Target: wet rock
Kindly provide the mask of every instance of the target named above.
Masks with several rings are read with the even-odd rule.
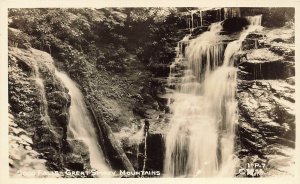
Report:
[[[147,138],[146,145],[147,143],[146,150],[146,157],[147,157],[145,166],[145,170],[150,171],[158,171],[162,172],[163,170],[164,154],[164,147],[165,147],[164,143],[164,139],[161,133],[153,133],[149,132]],[[144,163],[145,153],[145,139],[144,134],[141,134],[138,138],[134,144],[128,144],[123,145],[125,150],[126,150],[126,154],[134,166],[137,171],[141,171],[143,167]],[[150,122],[150,127],[152,126]]]
[[[284,47],[281,47],[277,45],[274,45],[270,47],[270,50],[277,54],[282,56],[283,55],[292,56],[296,53],[293,52],[295,51]]]
[[[243,51],[245,57],[239,58],[239,73],[238,71],[239,78],[246,80],[272,79],[284,79],[295,75],[295,63],[291,60],[286,60],[284,56],[281,56],[271,51],[267,48],[259,48],[261,49],[256,49],[248,51]]]
[[[295,75],[295,66],[293,62],[279,60],[277,61],[272,61],[252,60],[248,60],[244,62],[242,62],[239,66],[240,72],[237,74],[239,74],[239,78],[246,80],[250,80],[269,79],[283,79],[288,78]]]
[[[160,171],[161,172],[163,171],[164,155],[165,150],[164,149],[165,145],[163,136],[161,135],[163,134],[149,134],[149,136],[147,138],[147,155],[146,170]]]
[[[158,88],[164,87],[167,83],[168,82],[168,78],[166,77],[160,77],[158,78],[152,78],[151,83],[151,87],[155,87],[155,88],[160,90],[160,91],[155,94],[158,94],[160,93],[161,89]]]
[[[246,39],[261,39],[266,37],[267,36],[261,33],[249,33],[246,37]]]
[[[242,50],[248,50],[262,48],[266,47],[265,41],[266,37],[266,35],[259,33],[250,33],[242,43]]]
[[[267,145],[266,141],[261,138],[264,137],[260,134],[258,129],[253,127],[247,123],[241,123],[238,127],[238,131],[240,136],[238,138],[240,143],[242,147],[243,148],[247,148],[245,149],[244,149],[244,153],[248,153],[249,152],[253,154],[256,154],[260,156],[262,155],[261,150],[263,147]],[[245,151],[246,150],[248,151]]]
[[[159,96],[155,99],[158,101],[160,108],[159,110],[163,111],[167,111],[168,108],[169,110],[168,103],[169,99],[162,96]]]
[[[291,85],[295,85],[295,77],[290,77],[286,79],[286,82],[290,84]]]
[[[208,30],[208,27],[206,26],[201,26],[203,27],[198,27],[194,29],[193,28],[192,35],[190,36],[195,36],[199,35]]]
[[[238,93],[237,93],[239,112],[239,123],[237,127],[237,140],[240,144],[240,148],[238,150],[242,163],[244,159],[251,159],[256,156],[264,160],[268,168],[265,169],[265,175],[271,175],[271,173],[278,172],[275,174],[286,175],[287,173],[279,170],[284,170],[285,166],[279,161],[273,160],[269,154],[280,154],[292,149],[295,145],[295,133],[294,94],[294,87],[283,80],[266,80],[252,81],[238,80]],[[286,154],[282,154],[281,158],[285,160],[289,160],[289,163],[292,163],[292,157]],[[268,165],[269,160],[274,163]]]
[[[29,146],[25,146],[25,149],[30,151],[31,149],[32,151],[32,147]]]
[[[78,171],[82,171],[90,169],[90,165],[86,163],[88,163],[90,162],[89,157],[89,153],[87,145],[84,144],[83,141],[77,140],[68,140],[69,145],[71,149],[69,153],[65,156],[64,160],[65,166],[68,169]]]
[[[270,42],[275,42],[280,43],[281,42],[285,42],[285,40],[281,38],[276,38],[274,39]]]
[[[241,10],[241,16],[249,16],[262,15],[263,17],[262,22],[262,26],[266,27],[270,27],[272,28],[277,27],[281,27],[285,25],[289,20],[293,19],[293,18],[295,14],[295,10],[292,8],[280,8],[276,7],[272,8],[260,8],[262,7],[256,8],[242,7]]]
[[[21,136],[20,134],[20,138],[24,140],[26,142],[30,144],[33,144],[32,139],[26,135],[22,134]]]
[[[53,131],[47,126],[42,126],[37,128],[33,137],[33,141],[35,142],[34,147],[39,150],[40,149],[47,148],[47,147],[51,148],[52,147],[56,149],[57,151],[60,147],[60,143],[59,139],[60,135],[57,134]]]
[[[64,92],[60,91],[54,91],[56,92],[49,93],[48,96],[48,102],[49,100],[48,104],[50,108],[58,109],[62,109],[66,106],[69,107],[71,102],[70,95]]]
[[[223,22],[223,31],[224,31],[228,34],[229,34],[240,31],[246,26],[250,24],[248,20],[246,18],[240,17],[232,17],[234,18],[225,19]]]
[[[9,127],[9,132],[15,134],[15,135],[26,134],[26,131],[23,129],[16,127],[11,127],[13,126]]]
[[[33,71],[34,72],[32,68],[32,67],[28,61],[24,60],[18,60],[17,62],[17,66],[23,70],[28,76],[32,75]]]
[[[57,120],[60,125],[64,128],[66,128],[69,122],[70,118],[68,113],[64,112],[65,113],[60,113],[62,114],[58,115]]]
[[[150,105],[139,105],[141,106],[136,106],[133,108],[133,112],[138,115],[144,118],[145,118],[152,115],[156,112]]]
[[[295,169],[294,164],[295,166],[294,154],[294,150],[286,147],[283,147],[279,145],[274,145],[273,148],[273,153],[266,155],[267,161],[266,173],[265,176],[284,175],[290,176],[294,176],[295,174]]]
[[[149,70],[156,76],[154,77],[167,77],[169,74],[169,65],[167,64],[154,64],[156,65],[152,64],[154,65],[149,66]]]
[[[150,119],[153,118],[157,117],[157,111],[153,109],[147,109],[145,112],[145,117]]]
[[[166,77],[162,77],[160,78],[154,78],[152,79],[152,83],[158,85],[166,85],[168,81],[168,78]]]
[[[270,48],[269,49],[273,52],[279,55],[284,57],[286,59],[290,60],[294,60],[295,52],[294,48],[293,48],[287,44],[272,44]]]

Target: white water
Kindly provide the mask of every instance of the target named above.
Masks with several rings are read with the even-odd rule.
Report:
[[[51,119],[50,118],[48,114],[48,102],[46,96],[45,88],[44,86],[44,82],[42,78],[40,76],[39,68],[37,64],[36,63],[32,66],[34,67],[35,77],[35,82],[38,87],[39,92],[41,95],[42,105],[40,110],[41,114],[42,117],[44,122],[51,127],[50,124]]]
[[[210,31],[205,32],[190,42],[188,49],[186,51],[187,55],[187,59],[189,60],[188,66],[189,64],[189,69],[193,71],[193,73],[198,80],[202,80],[200,75],[208,75],[210,71],[206,69],[210,67],[214,68],[220,63],[222,55],[223,49],[223,45],[219,44],[221,38],[219,34],[222,28],[221,23],[216,23],[211,25],[210,30]],[[202,72],[204,69],[206,72]],[[205,66],[206,68],[203,67]]]
[[[203,26],[203,17],[201,9],[200,12],[200,26]]]
[[[191,23],[190,34],[191,34],[194,28],[194,12],[193,11],[189,12],[191,13]]]
[[[71,97],[70,116],[70,120],[68,130],[69,130],[68,135],[68,139],[72,138],[81,140],[87,145],[89,150],[91,167],[99,171],[103,172],[107,172],[110,170],[106,163],[101,147],[98,143],[97,136],[94,126],[89,116],[89,113],[85,104],[84,98],[80,90],[75,82],[71,79],[70,79],[68,75],[62,72],[56,71],[56,75],[69,90],[69,93]]]
[[[226,48],[225,53],[223,46],[220,42],[221,38],[219,34],[222,28],[221,23],[217,23],[212,25],[209,31],[202,34],[198,37],[191,41],[187,49],[188,69],[185,70],[180,89],[175,92],[173,96],[174,101],[170,106],[173,116],[171,119],[170,129],[166,137],[166,152],[165,157],[164,172],[166,176],[189,177],[228,176],[234,176],[238,160],[234,154],[234,141],[235,131],[234,127],[237,122],[237,103],[235,97],[237,70],[234,66],[233,55],[240,50],[242,42],[250,32],[256,30],[257,26],[253,24],[261,21],[251,19],[262,19],[258,16],[250,18],[251,25],[246,30],[242,32],[239,40],[231,42]]]

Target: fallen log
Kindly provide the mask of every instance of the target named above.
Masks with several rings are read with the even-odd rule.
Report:
[[[110,165],[112,169],[117,170],[125,170],[130,172],[134,172],[135,171],[132,165],[118,141],[116,140],[110,127],[104,120],[103,117],[102,112],[96,113],[93,109],[92,105],[87,102],[86,101],[89,111],[90,111],[94,121],[93,120],[96,130],[97,134],[99,135],[98,138],[99,143],[101,146],[106,159],[108,164]]]

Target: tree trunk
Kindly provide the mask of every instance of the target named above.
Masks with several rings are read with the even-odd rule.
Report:
[[[97,113],[93,110],[94,108],[87,101],[87,106],[88,106],[94,121],[93,120],[96,130],[96,131],[99,137],[98,138],[99,143],[101,146],[106,159],[113,169],[118,170],[125,170],[130,172],[134,172],[134,169],[132,165],[121,146],[117,140],[116,140],[110,127],[104,120],[101,112]]]

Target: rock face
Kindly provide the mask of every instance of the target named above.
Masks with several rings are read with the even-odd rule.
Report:
[[[232,34],[232,33],[240,31],[245,27],[250,24],[248,20],[246,18],[238,17],[232,17],[234,18],[227,19],[223,21],[223,31],[224,31],[228,34]]]
[[[15,119],[11,113],[9,113],[9,160],[10,172],[10,176],[17,177],[31,177],[34,175],[28,175],[23,171],[27,171],[27,173],[31,171],[40,170],[46,171],[47,170],[46,165],[46,161],[45,159],[41,159],[42,155],[39,153],[33,150],[33,142],[31,138],[30,139],[29,134],[25,129],[21,128],[15,123]]]
[[[295,96],[295,83],[294,79],[295,71],[294,65],[293,34],[292,28],[279,28],[281,29],[268,30],[262,33],[249,35],[243,44],[243,48],[245,55],[240,59],[239,70],[239,75],[237,95],[239,111],[239,123],[237,127],[237,145],[239,145],[237,151],[241,161],[241,167],[245,167],[250,163],[262,163],[266,164],[262,176],[287,175],[293,175],[294,171],[292,169],[294,164],[295,132],[295,114],[294,110]],[[282,41],[285,44],[277,44]]]
[[[53,61],[50,55],[41,51],[33,49],[21,49],[14,47],[9,47],[9,101],[11,114],[14,118],[14,123],[10,125],[11,144],[10,153],[19,152],[23,152],[24,149],[35,154],[27,154],[42,164],[37,165],[46,170],[64,171],[65,169],[76,170],[82,170],[90,168],[89,159],[89,153],[82,147],[86,147],[80,141],[74,140],[71,141],[67,140],[67,128],[69,120],[68,110],[71,102],[68,91],[54,75]],[[26,158],[17,158],[12,155],[10,167],[12,171],[19,169],[18,164],[26,161],[27,156],[22,155]],[[42,84],[38,83],[40,78]],[[43,90],[40,89],[43,85]]]
[[[293,8],[269,8],[263,8],[259,7],[259,8],[246,7],[242,7],[240,8],[241,16],[249,16],[260,15],[260,13],[263,17],[262,22],[262,26],[267,27],[281,27],[285,25],[287,23],[285,22],[291,21],[294,17],[295,13],[295,9]]]
[[[247,167],[247,164],[251,164],[258,163],[265,166],[263,172],[260,176],[264,176],[293,175],[295,139],[295,114],[294,110],[295,96],[295,72],[293,30],[289,27],[284,27],[279,29],[266,29],[262,32],[257,32],[249,34],[243,43],[242,47],[242,52],[237,53],[238,81],[237,98],[238,102],[239,122],[236,128],[236,152],[240,160],[240,169]],[[157,76],[152,82],[155,95],[151,96],[140,96],[138,105],[134,109],[134,113],[145,119],[149,120],[150,124],[149,135],[146,142],[147,148],[147,156],[146,169],[163,171],[163,161],[164,149],[160,146],[164,146],[163,134],[166,132],[170,114],[167,104],[169,99],[168,95],[178,88],[178,78],[184,74],[182,72],[186,67],[183,62],[173,66],[174,75],[169,81],[166,74]],[[120,139],[127,155],[136,171],[141,170],[143,165],[145,141],[143,135],[143,127],[139,127],[134,130],[128,129],[121,130],[116,136]],[[164,66],[161,71],[168,71]],[[248,176],[236,174],[243,177]],[[155,101],[152,96],[156,96]]]

